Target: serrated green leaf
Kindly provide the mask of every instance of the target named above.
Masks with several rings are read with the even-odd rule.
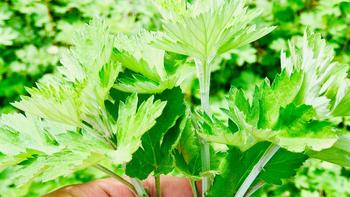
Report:
[[[337,141],[338,137],[342,132],[337,128],[333,118],[339,116],[343,116],[347,114],[347,106],[345,106],[349,101],[347,88],[349,84],[346,74],[347,67],[331,61],[333,57],[329,47],[326,46],[325,41],[321,39],[319,35],[306,32],[304,38],[302,49],[297,48],[291,42],[290,47],[291,56],[287,59],[284,52],[281,57],[282,72],[276,76],[272,84],[266,79],[264,83],[256,88],[252,100],[248,100],[242,91],[232,90],[229,97],[229,109],[223,111],[229,116],[229,123],[234,123],[235,127],[219,123],[215,119],[215,117],[202,119],[203,125],[205,132],[201,134],[203,138],[209,141],[237,146],[243,151],[260,141],[269,141],[289,150],[295,152],[302,152],[309,149],[315,151],[319,151],[330,148]],[[341,79],[345,82],[340,84]]]
[[[59,73],[45,77],[35,88],[28,89],[30,96],[24,97],[13,105],[26,112],[26,116],[19,114],[3,115],[0,121],[0,141],[7,142],[0,146],[1,158],[0,167],[15,166],[16,172],[10,176],[15,182],[15,186],[21,186],[39,177],[44,181],[48,181],[71,173],[106,160],[110,163],[117,164],[122,164],[130,160],[132,155],[141,145],[141,136],[155,124],[155,120],[161,115],[166,103],[151,97],[138,105],[138,98],[136,94],[127,97],[125,102],[121,102],[118,109],[114,108],[120,115],[115,121],[108,116],[104,103],[109,96],[109,90],[113,85],[121,67],[114,59],[116,54],[112,53],[113,39],[107,25],[101,21],[95,20],[76,35],[73,48],[65,53],[62,58],[63,67],[59,68]]]
[[[224,157],[225,153],[215,150],[211,145],[209,150],[211,155],[210,162],[210,171],[203,172],[201,164],[201,155],[200,148],[201,144],[200,143],[202,139],[197,135],[198,133],[193,125],[195,123],[188,117],[186,124],[176,149],[173,151],[174,153],[176,169],[182,174],[187,177],[193,180],[199,180],[203,175],[208,174],[216,174],[219,165]]]
[[[260,128],[272,128],[274,124],[276,124],[278,117],[279,112],[281,107],[285,107],[286,106],[294,101],[299,91],[302,84],[303,78],[303,73],[297,71],[293,72],[289,78],[286,71],[282,71],[282,73],[275,78],[271,86],[267,82],[262,85],[259,90],[259,95],[254,95],[254,99],[259,99],[260,106],[260,110],[258,126]]]
[[[126,167],[126,171],[127,175],[141,179],[145,179],[153,171],[157,175],[165,173],[169,173],[169,170],[174,164],[169,165],[169,161],[167,160],[172,160],[172,156],[167,153],[171,152],[173,148],[174,149],[178,140],[178,135],[174,133],[179,133],[179,128],[172,128],[175,126],[180,126],[175,123],[185,112],[185,108],[182,91],[178,87],[171,90],[167,90],[160,94],[154,97],[161,100],[167,101],[167,106],[164,108],[163,113],[157,120],[157,123],[146,133],[142,137],[142,147],[137,150],[133,156],[132,160],[128,163]],[[164,141],[165,137],[170,137],[170,135],[172,139],[170,144]],[[166,166],[162,166],[165,162]]]
[[[311,157],[319,159],[337,164],[342,166],[349,167],[350,167],[350,135],[348,134],[344,134],[340,136],[339,137],[339,138],[335,144],[331,147],[327,149],[320,151],[307,151],[307,154]]]
[[[127,36],[119,33],[116,39],[115,58],[118,61],[126,68],[131,71],[132,71],[130,75],[121,75],[118,80],[118,83],[114,86],[116,89],[128,92],[147,93],[160,93],[166,89],[170,89],[177,86],[193,72],[192,68],[185,64],[179,66],[171,65],[174,72],[168,72],[165,66],[165,51],[155,48],[149,44],[160,36],[156,33],[143,30],[137,34],[132,36]]]
[[[233,49],[243,46],[264,36],[273,30],[275,27],[256,29],[255,25],[251,25],[250,22],[260,14],[256,11],[247,11],[243,1],[221,1],[211,0],[209,1],[197,1],[192,5],[180,8],[182,11],[175,13],[168,8],[163,8],[162,10],[171,12],[172,17],[167,20],[163,27],[165,32],[164,36],[153,44],[158,47],[168,51],[186,55],[205,61],[209,60]]]
[[[274,129],[275,130],[281,131],[276,138],[277,143],[281,146],[291,151],[300,152],[306,149],[316,150],[320,150],[328,148],[332,146],[337,140],[337,136],[336,134],[337,130],[332,123],[325,121],[312,120],[316,115],[316,110],[313,109],[312,106],[302,105],[297,107],[293,103],[284,108],[281,109],[278,121]]]
[[[52,180],[58,177],[68,175],[78,170],[103,162],[111,163],[116,165],[125,163],[132,159],[132,155],[141,145],[141,137],[156,124],[156,120],[161,114],[167,102],[159,100],[154,101],[153,95],[138,105],[138,98],[135,93],[126,98],[125,102],[120,102],[118,112],[119,116],[115,122],[111,125],[113,133],[111,136],[102,136],[93,128],[78,129],[74,127],[62,125],[55,123],[46,121],[36,117],[26,116],[19,114],[4,115],[0,120],[0,141],[6,143],[0,146],[1,157],[0,158],[0,167],[16,166],[16,172],[11,175],[11,180],[13,179],[17,187],[19,187],[37,178],[44,182]]]
[[[183,173],[187,176],[191,177],[196,176],[198,177],[201,171],[201,164],[200,145],[199,140],[195,133],[196,133],[191,123],[191,119],[187,119],[186,124],[180,138],[180,140],[178,144],[176,149],[174,150],[174,154],[176,165],[177,168]]]
[[[204,139],[211,142],[230,145],[237,146],[242,150],[245,151],[258,141],[253,137],[252,133],[253,127],[246,123],[244,119],[244,114],[237,109],[236,108],[235,114],[237,115],[235,120],[228,120],[233,123],[234,127],[230,128],[221,121],[215,118],[214,115],[212,119],[206,115],[202,114],[202,121],[201,126],[203,129],[199,136]],[[238,122],[239,126],[234,122]]]
[[[165,89],[167,88],[158,82],[151,80],[147,78],[142,75],[136,73],[132,73],[128,75],[123,73],[118,79],[118,81],[114,86],[115,89],[126,92],[135,92],[139,93],[144,94],[155,92],[161,92]]]
[[[208,196],[232,196],[236,193],[240,186],[243,182],[245,178],[250,172],[262,156],[268,147],[269,147],[270,143],[266,142],[260,142],[244,152],[242,152],[238,149],[233,147],[230,148],[224,160],[220,166],[220,174],[216,176],[212,187],[209,193],[208,192]],[[263,168],[260,175],[257,177],[256,182],[261,180],[269,183],[280,184],[282,179],[288,178],[292,176],[296,173],[296,169],[300,167],[307,157],[301,154],[297,153],[292,153],[287,151],[281,148]]]
[[[40,117],[79,127],[82,127],[82,121],[94,126],[104,127],[102,128],[95,128],[104,132],[108,129],[108,125],[100,125],[98,121],[106,121],[101,119],[108,119],[103,115],[104,101],[107,97],[110,89],[113,85],[120,70],[120,65],[113,60],[113,56],[112,49],[114,40],[110,33],[109,27],[102,20],[93,20],[90,25],[86,25],[82,30],[74,35],[73,47],[62,55],[61,61],[63,66],[58,68],[59,74],[46,76],[41,82],[37,83],[37,87],[28,89],[30,96],[22,97],[21,101],[13,103],[15,107],[28,113],[36,115]]]
[[[347,72],[350,66],[334,61],[334,52],[332,48],[326,44],[325,40],[321,38],[321,35],[306,31],[303,38],[301,47],[297,47],[296,42],[289,42],[289,50],[291,54],[288,58],[284,52],[281,53],[281,63],[282,69],[286,69],[287,73],[291,73],[295,70],[302,70],[304,73],[304,81],[298,96],[297,101],[313,106],[317,111],[318,116],[325,118],[329,118],[332,116],[347,116],[348,110],[341,111],[342,108],[348,109],[344,104],[348,102],[350,93],[348,90],[349,84],[349,80],[347,77]]]
[[[141,137],[155,125],[156,125],[156,119],[161,116],[162,113],[166,106],[167,101],[162,101],[158,99],[153,103],[154,97],[152,96],[145,101],[137,108],[138,100],[136,94],[134,94],[127,98],[125,104],[120,102],[119,107],[119,112],[118,119],[116,123],[116,130],[114,131],[117,136],[117,151],[124,154],[129,153],[129,161],[131,158],[131,153],[133,153],[140,147],[141,143]],[[132,130],[132,136],[129,135]],[[118,158],[115,159],[118,160]]]
[[[64,85],[57,81],[57,78],[53,77],[45,83],[38,83],[37,88],[27,89],[31,97],[25,96],[21,98],[21,101],[13,103],[15,107],[31,114],[37,115],[37,116],[64,123],[72,125],[79,125],[81,119],[78,108],[80,104],[77,94],[72,87],[68,85]]]

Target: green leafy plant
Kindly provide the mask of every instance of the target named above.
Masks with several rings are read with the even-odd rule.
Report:
[[[164,25],[164,36],[156,42],[156,46],[169,51],[193,57],[196,65],[199,82],[201,99],[201,105],[204,112],[209,113],[210,108],[209,103],[210,74],[212,69],[211,66],[212,62],[222,54],[243,46],[251,42],[256,40],[272,31],[275,27],[262,28],[256,29],[255,25],[251,24],[252,20],[259,16],[259,12],[255,10],[251,10],[247,11],[243,1],[197,1],[188,7],[182,0],[172,2],[176,5],[168,7],[166,1],[160,1],[160,7],[163,7],[163,14],[166,21]],[[210,157],[209,146],[204,140],[202,143],[201,154],[203,171],[210,171]],[[210,184],[208,178],[204,178],[202,184],[204,193],[208,190]]]
[[[12,104],[24,113],[3,114],[0,120],[0,168],[5,170],[8,180],[4,182],[10,187],[24,188],[34,181],[47,182],[89,167],[93,167],[119,180],[138,196],[148,196],[139,181],[151,175],[155,177],[157,193],[161,197],[160,174],[171,174],[188,178],[193,188],[193,193],[198,194],[194,182],[202,179],[202,196],[249,196],[265,184],[281,184],[283,180],[292,177],[305,160],[310,157],[332,162],[344,166],[350,166],[349,155],[349,134],[338,124],[342,118],[350,115],[350,96],[349,81],[347,77],[348,65],[333,61],[334,52],[319,35],[306,30],[301,46],[289,41],[289,52],[281,52],[281,71],[271,83],[268,79],[257,85],[249,98],[243,90],[233,88],[227,95],[228,104],[223,117],[212,116],[209,101],[210,76],[215,62],[271,32],[276,27],[265,27],[254,24],[260,12],[246,8],[244,1],[222,1],[218,0],[196,1],[190,4],[180,0],[168,1],[159,0],[154,3],[160,9],[164,22],[162,32],[139,31],[133,35],[114,34],[105,21],[96,19],[75,34],[72,40],[72,48],[63,51],[57,71],[44,77],[32,88],[28,88],[29,95]],[[184,82],[195,73],[199,80],[201,108],[197,108],[185,97]],[[126,180],[123,175],[131,176],[131,181]],[[217,149],[217,144],[222,144],[221,149]]]
[[[287,58],[283,51],[281,55],[282,72],[274,80],[271,85],[268,79],[261,85],[256,87],[252,100],[248,100],[242,91],[233,88],[229,95],[229,109],[224,110],[230,120],[228,126],[224,125],[218,119],[203,115],[203,127],[206,132],[199,135],[210,141],[238,147],[243,153],[251,151],[255,146],[263,141],[268,141],[273,144],[266,147],[266,150],[254,166],[247,166],[247,175],[237,191],[236,196],[244,195],[264,168],[264,173],[269,173],[268,162],[282,148],[289,151],[285,158],[292,157],[299,157],[297,153],[305,153],[310,157],[320,158],[324,160],[334,162],[345,166],[349,165],[347,158],[348,135],[345,130],[338,128],[335,119],[339,117],[348,116],[349,111],[348,100],[348,81],[346,72],[349,66],[332,61],[333,55],[331,48],[327,47],[325,42],[318,34],[305,33],[302,48],[297,48],[291,41],[290,46],[290,57]],[[268,182],[273,173],[265,179],[261,178],[263,182]],[[277,169],[271,169],[272,173]],[[334,154],[337,150],[339,154]],[[294,168],[290,167],[288,171]],[[297,167],[302,163],[298,163]]]
[[[281,187],[272,187],[261,191],[255,196],[287,196],[285,195],[292,196],[290,195],[297,196],[346,196],[350,194],[349,187],[349,183],[348,170],[345,169],[337,165],[332,164],[328,162],[321,161],[314,159],[310,159],[304,163],[304,166],[299,169],[295,177],[283,186]]]
[[[68,1],[64,0],[59,0],[55,1],[45,0],[40,1],[36,0],[16,1],[18,0],[6,0],[0,2],[0,84],[1,112],[7,112],[16,110],[9,104],[19,99],[19,95],[25,94],[25,87],[31,87],[46,73],[51,73],[57,66],[61,65],[59,61],[60,51],[72,45],[72,34],[83,26],[87,22],[96,17],[101,17],[109,24],[112,32],[136,32],[139,28],[158,29],[158,18],[156,9],[151,2],[139,0],[127,1],[114,0],[106,2],[98,2],[90,0],[84,2],[77,0]]]

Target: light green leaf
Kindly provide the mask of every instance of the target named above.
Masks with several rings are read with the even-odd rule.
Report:
[[[320,151],[307,151],[307,154],[311,157],[319,159],[337,164],[342,166],[349,167],[350,167],[350,134],[345,134],[340,136],[337,142],[331,147],[327,149]]]
[[[37,83],[37,88],[26,89],[31,96],[22,96],[21,101],[13,103],[15,107],[24,111],[31,114],[48,119],[76,126],[80,125],[81,114],[80,113],[79,106],[81,106],[81,103],[78,98],[79,97],[78,93],[74,90],[72,86],[67,84],[61,83],[58,78],[52,76],[51,78],[47,77],[45,81]]]
[[[296,71],[288,78],[286,71],[282,71],[282,73],[276,76],[271,86],[268,82],[263,83],[259,89],[257,94],[254,95],[254,99],[258,99],[260,104],[260,112],[258,126],[260,128],[272,128],[277,121],[280,108],[284,107],[293,102],[297,95],[300,90],[303,80],[303,73]]]
[[[141,137],[156,124],[156,120],[161,114],[167,102],[159,100],[154,101],[154,97],[150,97],[138,105],[138,98],[136,93],[126,98],[125,103],[119,103],[118,118],[111,127],[114,135],[108,136],[101,136],[98,131],[92,128],[88,129],[77,129],[73,127],[43,120],[39,118],[30,116],[26,116],[19,114],[3,115],[0,121],[0,142],[5,142],[0,145],[0,167],[16,166],[16,172],[9,177],[13,179],[17,187],[25,184],[37,178],[45,182],[56,178],[62,176],[68,175],[78,170],[103,162],[111,163],[116,165],[125,163],[132,159],[132,155],[141,145]]]
[[[296,43],[292,42],[289,42],[290,57],[286,57],[284,52],[281,53],[281,63],[282,69],[284,69],[290,74],[296,70],[302,70],[304,73],[304,78],[302,87],[297,99],[298,102],[313,106],[317,111],[318,116],[322,118],[329,118],[333,116],[349,116],[346,104],[350,98],[348,88],[350,83],[347,77],[347,71],[349,70],[349,66],[333,61],[334,55],[333,49],[327,45],[325,40],[321,38],[320,34],[316,34],[306,31],[304,35],[301,47],[297,47]]]
[[[262,28],[258,28],[250,24],[260,13],[255,10],[247,11],[242,0],[236,1],[225,1],[210,0],[206,1],[195,1],[193,5],[181,6],[177,4],[166,4],[169,6],[162,9],[163,13],[170,10],[170,14],[164,14],[167,19],[163,26],[165,35],[154,43],[156,46],[165,50],[186,55],[205,61],[209,61],[218,56],[235,48],[241,47],[262,37],[272,31],[275,27]],[[177,12],[175,17],[175,10],[182,10]],[[164,2],[159,5],[164,6]]]
[[[3,45],[11,45],[13,44],[13,40],[15,40],[19,35],[18,33],[11,28],[4,27],[0,26],[0,46]]]
[[[118,77],[117,83],[114,86],[115,89],[126,92],[135,92],[143,94],[155,92],[162,92],[166,87],[158,82],[151,80],[147,78],[142,75],[135,73],[129,75],[131,76],[128,76],[123,73]]]
[[[348,79],[346,76],[347,66],[332,62],[332,53],[320,36],[306,32],[304,38],[302,49],[300,50],[291,43],[290,48],[291,57],[287,58],[283,52],[281,58],[282,69],[281,73],[276,76],[272,84],[267,80],[261,85],[256,88],[252,100],[248,100],[242,91],[232,90],[228,99],[229,103],[229,109],[223,111],[228,115],[229,121],[227,125],[220,123],[214,117],[210,118],[202,115],[203,128],[205,132],[200,134],[204,139],[214,142],[237,146],[243,151],[245,151],[259,141],[269,141],[293,152],[302,152],[306,150],[320,151],[332,147],[343,132],[336,127],[335,117],[346,116],[350,97],[348,89]]]
[[[22,97],[21,101],[13,103],[14,106],[28,113],[44,118],[71,125],[78,127],[84,127],[85,122],[93,126],[103,135],[107,135],[111,133],[104,110],[104,102],[107,98],[110,89],[113,85],[117,77],[120,70],[120,65],[114,59],[115,54],[112,52],[113,44],[113,38],[110,33],[108,26],[102,21],[98,20],[93,20],[90,25],[86,25],[81,31],[76,33],[72,48],[64,53],[61,60],[63,66],[58,68],[59,74],[47,76],[37,84],[37,87],[28,89],[29,96]]]
[[[161,80],[165,80],[166,74],[164,67],[164,51],[156,48],[152,47],[149,43],[155,40],[159,35],[155,33],[148,32],[144,30],[145,31],[140,31],[137,35],[131,36],[127,36],[123,34],[118,34],[116,38],[115,48],[116,52],[117,59],[121,62],[123,66],[135,72],[143,74],[146,77],[152,80],[158,81]]]
[[[300,152],[306,149],[310,149],[316,151],[329,148],[337,141],[337,136],[336,134],[338,130],[332,123],[325,121],[312,120],[316,115],[316,111],[310,106],[305,105],[297,106],[291,104],[284,108],[281,109],[278,121],[274,129],[278,131],[279,133],[275,138],[276,143],[285,148],[291,151],[296,152]]]
[[[194,69],[185,64],[179,65],[171,65],[173,71],[171,73],[165,66],[165,52],[150,45],[151,42],[157,39],[160,36],[156,33],[143,30],[136,35],[128,36],[119,33],[116,39],[115,59],[122,64],[122,66],[128,69],[125,73],[118,78],[118,83],[113,87],[117,89],[128,92],[147,93],[160,93],[166,89],[170,89],[181,84],[183,80],[190,76],[194,71]]]
[[[236,113],[238,119],[233,120],[233,119],[229,120],[229,125],[231,122],[232,127],[226,125],[219,120],[215,118],[215,115],[211,118],[204,114],[200,115],[202,131],[197,134],[204,139],[211,142],[230,145],[237,146],[244,151],[248,149],[256,143],[257,141],[252,134],[252,129],[255,129],[247,123],[244,118],[244,114],[236,108],[235,115]]]
[[[5,151],[4,149],[0,150],[2,153],[11,154],[6,149],[12,149],[11,152],[15,154],[23,153],[27,151],[26,149],[30,149],[48,154],[51,154],[60,150],[60,149],[54,136],[50,132],[47,126],[47,122],[42,121],[41,122],[39,118],[30,116],[25,116],[18,113],[10,114],[2,115],[0,121],[0,128],[4,131],[1,132],[2,138],[1,138],[7,145]],[[56,132],[64,132],[65,130],[61,131]]]
[[[13,165],[17,170],[11,177],[15,182],[17,187],[30,182],[37,177],[43,181],[47,181],[70,174],[77,170],[103,162],[117,165],[125,163],[132,159],[132,155],[141,145],[141,137],[156,124],[156,120],[161,114],[167,103],[160,100],[155,100],[152,96],[139,102],[138,96],[134,94],[126,98],[125,102],[113,101],[119,103],[119,108],[107,109],[117,112],[118,116],[115,120],[109,115],[104,102],[110,98],[110,90],[115,82],[121,67],[116,58],[117,54],[112,51],[114,40],[110,33],[107,25],[103,21],[95,20],[76,35],[73,48],[65,53],[62,60],[63,65],[56,74],[49,75],[39,82],[36,87],[28,89],[30,96],[23,97],[21,101],[14,103],[14,105],[25,112],[26,116],[19,114],[3,115],[0,120],[0,150],[0,167],[5,168]]]
[[[128,97],[125,103],[121,102],[119,105],[118,119],[115,126],[117,128],[114,132],[117,137],[117,150],[121,153],[129,153],[133,153],[140,147],[141,143],[141,137],[156,124],[156,119],[161,116],[162,112],[166,105],[167,101],[156,100],[154,103],[154,97],[152,96],[145,101],[137,108],[138,100],[136,94],[133,94],[129,97]],[[132,131],[132,135],[130,135],[130,131]],[[131,154],[130,154],[129,161],[131,158]]]

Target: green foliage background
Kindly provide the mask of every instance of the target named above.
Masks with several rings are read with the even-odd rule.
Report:
[[[151,1],[141,0],[18,0],[2,0],[0,4],[0,112],[4,113],[14,110],[10,104],[25,93],[25,86],[31,86],[46,73],[54,72],[55,67],[59,65],[59,55],[62,48],[69,47],[72,41],[72,33],[85,23],[96,16],[105,19],[110,25],[113,32],[123,32],[131,34],[141,28],[152,30],[160,29],[160,17]],[[252,90],[254,85],[266,77],[273,78],[279,70],[279,52],[287,48],[287,39],[300,39],[306,27],[322,34],[334,48],[337,61],[350,64],[350,0],[251,0],[247,1],[250,6],[262,9],[263,15],[256,21],[262,25],[276,25],[277,29],[270,34],[248,46],[233,52],[224,56],[222,61],[218,63],[212,76],[211,99],[213,105],[220,103],[231,86]],[[274,196],[350,196],[350,171],[328,163],[315,160],[311,160],[304,165],[293,180],[287,180],[287,184],[281,187],[268,186],[257,195]],[[31,188],[26,188],[21,191],[12,191],[14,196],[24,195],[30,190],[29,196],[36,196],[36,192],[44,190],[48,191],[63,185],[88,181],[101,175],[92,170],[87,170],[75,174],[70,177],[62,178],[54,182],[50,182],[45,189],[34,183]],[[198,92],[198,82],[194,81],[189,92],[194,103],[199,103]],[[345,119],[342,126],[349,127],[350,121]],[[6,172],[1,172],[0,180],[6,178]]]

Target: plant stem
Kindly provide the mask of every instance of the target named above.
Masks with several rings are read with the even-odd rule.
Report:
[[[207,60],[201,60],[194,58],[197,70],[197,73],[199,81],[200,90],[201,106],[203,111],[209,115],[210,113],[209,93],[210,91],[210,65],[209,65]],[[210,170],[210,149],[209,145],[206,141],[202,140],[201,147],[201,156],[202,172],[206,172]],[[210,181],[209,176],[204,176],[202,180],[202,196],[204,197],[210,186]]]
[[[198,192],[196,184],[197,183],[193,180],[189,180],[191,185],[191,187],[193,194],[194,197],[198,197]]]
[[[161,190],[160,179],[160,175],[153,176],[155,177],[156,194],[156,197],[161,197]]]
[[[203,141],[202,142],[200,149],[201,148],[201,158],[202,171],[205,172],[210,170],[210,158],[209,145],[207,142]],[[210,182],[208,175],[205,175],[202,180],[202,196],[204,197],[206,192],[209,190]]]
[[[262,187],[266,184],[265,183],[264,181],[261,181],[259,182],[252,187],[252,188],[248,190],[244,197],[249,197]]]
[[[141,181],[136,178],[131,178],[131,182],[134,186],[139,196],[146,197],[148,197],[149,196],[144,187]]]
[[[122,183],[126,186],[137,196],[138,196],[137,190],[135,189],[134,185],[133,185],[126,180],[122,177],[118,175],[112,171],[105,167],[99,164],[98,164],[94,166],[96,167],[94,168],[96,168],[101,171],[112,177],[116,179]]]
[[[275,154],[279,149],[280,147],[277,145],[271,144],[266,150],[262,157],[259,160],[254,166],[253,168],[240,187],[235,195],[235,197],[243,197],[251,185],[257,177],[261,171],[268,162]]]

